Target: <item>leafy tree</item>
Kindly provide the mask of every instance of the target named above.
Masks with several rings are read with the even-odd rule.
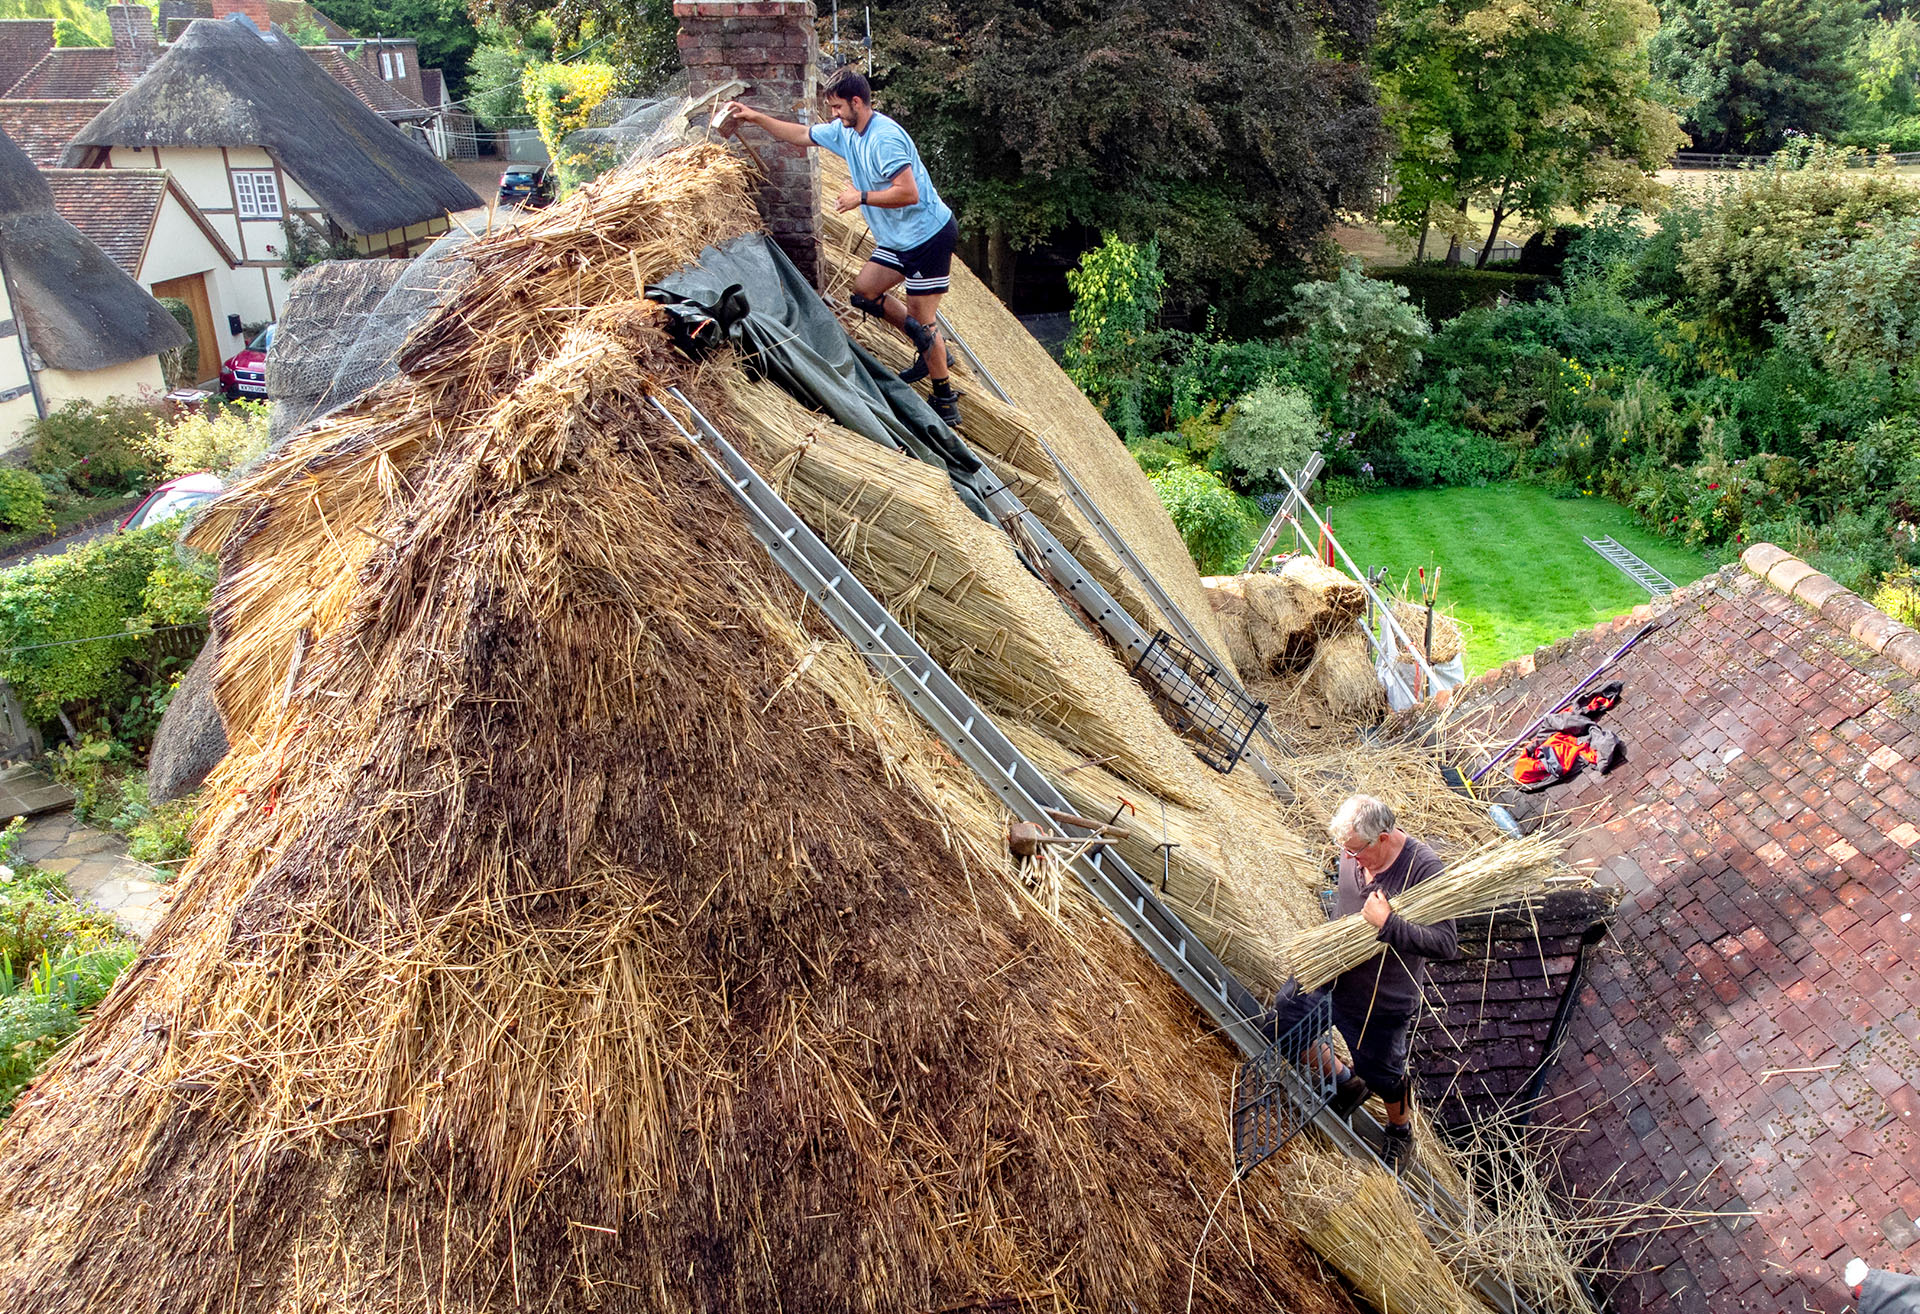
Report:
[[[549,51],[556,48],[578,55],[590,54],[595,61],[613,67],[615,94],[634,95],[656,91],[680,66],[677,45],[677,22],[673,17],[671,0],[471,0],[471,11],[484,27],[524,33],[545,29]],[[475,86],[490,86],[476,71]]]
[[[1920,112],[1920,19],[1904,13],[1890,20],[1868,23],[1849,60],[1855,88],[1865,117],[1875,122],[1893,121]]]
[[[1848,59],[1862,32],[1862,6],[1855,0],[1663,0],[1661,28],[1648,45],[1655,72],[1688,106],[1686,124],[1696,146],[1703,150],[1758,153],[1771,152],[1796,135],[1833,136],[1844,130],[1853,78]]]
[[[62,48],[73,47],[99,47],[108,44],[95,31],[72,18],[63,18],[56,20],[55,33],[55,45]]]
[[[1170,280],[1179,288],[1226,280],[1274,259],[1301,259],[1328,227],[1339,204],[1356,205],[1371,192],[1385,140],[1365,69],[1345,57],[1372,27],[1371,0],[1326,10],[1297,0],[1277,5],[1238,0],[1202,5],[1150,0],[1092,6],[1076,0],[882,0],[872,9],[880,106],[910,128],[941,190],[969,232],[987,239],[990,278],[1005,293],[1015,249],[1078,226],[1138,242],[1157,237]],[[1329,22],[1325,41],[1313,24],[1317,15]]]
[[[356,37],[413,37],[422,67],[440,69],[447,81],[451,97],[460,98],[467,93],[472,55],[480,42],[480,34],[463,0],[322,0],[326,15]]]
[[[1400,147],[1393,169],[1397,193],[1384,215],[1407,231],[1422,234],[1435,221],[1454,238],[1468,235],[1468,207],[1484,204],[1493,214],[1478,262],[1483,267],[1505,220],[1519,214],[1545,227],[1561,207],[1585,208],[1599,201],[1648,205],[1660,195],[1650,176],[1682,141],[1675,114],[1655,95],[1645,49],[1658,20],[1646,0],[1439,0],[1393,0],[1383,13],[1376,64]]]
[[[530,67],[523,73],[522,94],[550,157],[566,173],[574,163],[561,147],[567,135],[588,126],[592,112],[611,93],[616,72],[608,65],[584,62],[572,63],[551,62]]]
[[[1087,253],[1066,279],[1075,301],[1071,313],[1072,329],[1063,350],[1066,373],[1124,435],[1135,438],[1145,430],[1139,391],[1152,354],[1151,335],[1159,317],[1165,282],[1157,242],[1134,245],[1109,234],[1101,246]]]
[[[532,127],[532,116],[522,93],[523,76],[529,68],[543,62],[551,53],[550,46],[545,52],[504,30],[490,29],[485,41],[477,47],[472,58],[468,105],[478,122],[491,129]]]
[[[1397,284],[1365,276],[1357,257],[1343,265],[1336,279],[1299,284],[1295,289],[1296,303],[1292,316],[1301,326],[1300,343],[1309,359],[1317,360],[1345,393],[1379,396],[1391,391],[1420,368],[1422,345],[1432,334],[1425,316],[1409,302],[1409,290]]]
[[[1877,230],[1848,242],[1802,254],[1803,288],[1789,298],[1787,308],[1788,340],[1834,373],[1882,369],[1897,377],[1910,370],[1920,348],[1920,216],[1884,222]]]
[[[1243,487],[1265,488],[1280,485],[1279,472],[1296,473],[1319,444],[1320,426],[1312,398],[1296,386],[1270,381],[1257,386],[1234,406],[1215,453],[1215,462],[1237,474]]]
[[[1865,170],[1848,168],[1852,150],[1803,145],[1776,155],[1765,168],[1742,171],[1731,188],[1701,215],[1698,232],[1682,244],[1678,268],[1694,310],[1737,351],[1761,351],[1772,342],[1772,327],[1785,321],[1785,307],[1806,291],[1817,255],[1891,221],[1920,214],[1920,192],[1896,174],[1890,165]]]

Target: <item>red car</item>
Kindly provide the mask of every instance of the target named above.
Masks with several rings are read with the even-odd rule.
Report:
[[[220,385],[229,399],[250,398],[265,400],[267,396],[266,373],[267,353],[274,339],[276,326],[270,323],[240,352],[223,363],[220,373]]]

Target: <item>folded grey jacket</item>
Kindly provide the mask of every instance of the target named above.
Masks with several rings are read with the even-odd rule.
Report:
[[[1920,1277],[1881,1270],[1870,1270],[1863,1282],[1858,1309],[1860,1314],[1920,1314]]]

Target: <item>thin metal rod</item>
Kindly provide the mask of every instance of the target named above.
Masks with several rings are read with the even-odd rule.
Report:
[[[1569,704],[1595,680],[1609,669],[1646,635],[1659,627],[1656,622],[1648,622],[1565,695],[1551,704],[1528,728],[1491,758],[1469,778],[1468,784],[1477,783],[1488,771],[1527,741],[1540,727],[1548,717]]]

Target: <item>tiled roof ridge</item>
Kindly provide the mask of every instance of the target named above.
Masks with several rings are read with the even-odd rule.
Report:
[[[1893,661],[1909,674],[1920,676],[1920,634],[1793,555],[1770,543],[1755,543],[1740,556],[1741,567],[1773,588],[1814,610],[1860,645]]]
[[[1639,605],[1630,611],[1553,642],[1478,675],[1453,692],[1451,701],[1456,705],[1469,698],[1493,692],[1511,682],[1531,677],[1538,668],[1550,665],[1577,648],[1619,633],[1623,640],[1633,630],[1650,621],[1661,619],[1680,607],[1701,605],[1708,595],[1724,595],[1738,569],[1731,564],[1677,590],[1658,601]]]

